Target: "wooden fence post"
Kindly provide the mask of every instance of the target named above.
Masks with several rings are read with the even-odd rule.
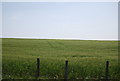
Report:
[[[41,59],[37,58],[37,66],[36,77],[38,78],[40,75],[40,60]]]
[[[105,79],[108,80],[109,78],[109,61],[106,61],[106,68]]]
[[[65,73],[64,77],[65,81],[67,81],[68,77],[68,60],[66,60],[65,63]]]

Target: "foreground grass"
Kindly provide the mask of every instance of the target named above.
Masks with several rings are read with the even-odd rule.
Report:
[[[69,76],[68,76],[70,79],[79,78],[81,79],[84,78],[88,79],[101,78],[105,77],[105,64],[106,60],[109,60],[110,62],[110,78],[118,78],[118,76],[120,76],[119,72],[118,60],[118,42],[116,41],[100,41],[80,40],[62,40],[34,39],[2,39],[3,51],[3,57],[2,55],[3,63],[3,78],[6,79],[12,78],[15,79],[33,79],[35,78],[36,66],[36,58],[38,58],[38,56],[41,60],[41,74],[40,72],[41,77],[39,78],[47,79],[51,78],[54,79],[58,79],[64,78],[64,68],[65,60],[68,60],[69,62]]]

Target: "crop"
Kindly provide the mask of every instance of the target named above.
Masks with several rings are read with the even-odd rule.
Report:
[[[120,76],[118,61],[118,41],[105,41],[85,40],[70,40],[42,39],[19,39],[7,38],[3,38],[2,41],[2,75],[3,79],[34,79],[36,74],[36,62],[37,58],[40,58],[40,79],[62,79],[64,78],[64,74],[65,60],[68,60],[68,72],[69,70],[68,77],[70,79],[87,79],[104,78],[105,76],[105,62],[108,60],[110,63],[109,70],[109,74],[110,78],[118,78],[118,76]]]

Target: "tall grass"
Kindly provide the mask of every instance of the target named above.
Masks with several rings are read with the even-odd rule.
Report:
[[[105,76],[105,63],[108,59],[110,62],[110,78],[118,78],[120,74],[119,70],[118,61],[118,42],[116,41],[104,41],[76,40],[65,40],[37,39],[1,39],[4,41],[2,42],[3,48],[3,53],[2,58],[3,64],[3,78],[6,79],[12,78],[13,79],[34,79],[36,74],[35,75],[36,69],[36,59],[39,57],[41,61],[41,68],[40,66],[41,71],[40,75],[41,75],[40,79],[51,79],[49,78],[56,79],[60,79],[64,78],[64,72],[65,60],[68,60],[69,62],[68,67],[69,73],[68,78],[73,79],[87,79],[104,78]]]

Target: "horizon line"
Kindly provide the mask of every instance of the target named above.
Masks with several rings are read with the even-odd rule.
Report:
[[[100,41],[98,40],[103,41],[101,40],[106,41],[119,41],[120,39],[86,39],[74,38],[45,38],[33,37],[0,37],[1,38],[11,38],[24,39],[55,39],[68,40],[96,40]]]

